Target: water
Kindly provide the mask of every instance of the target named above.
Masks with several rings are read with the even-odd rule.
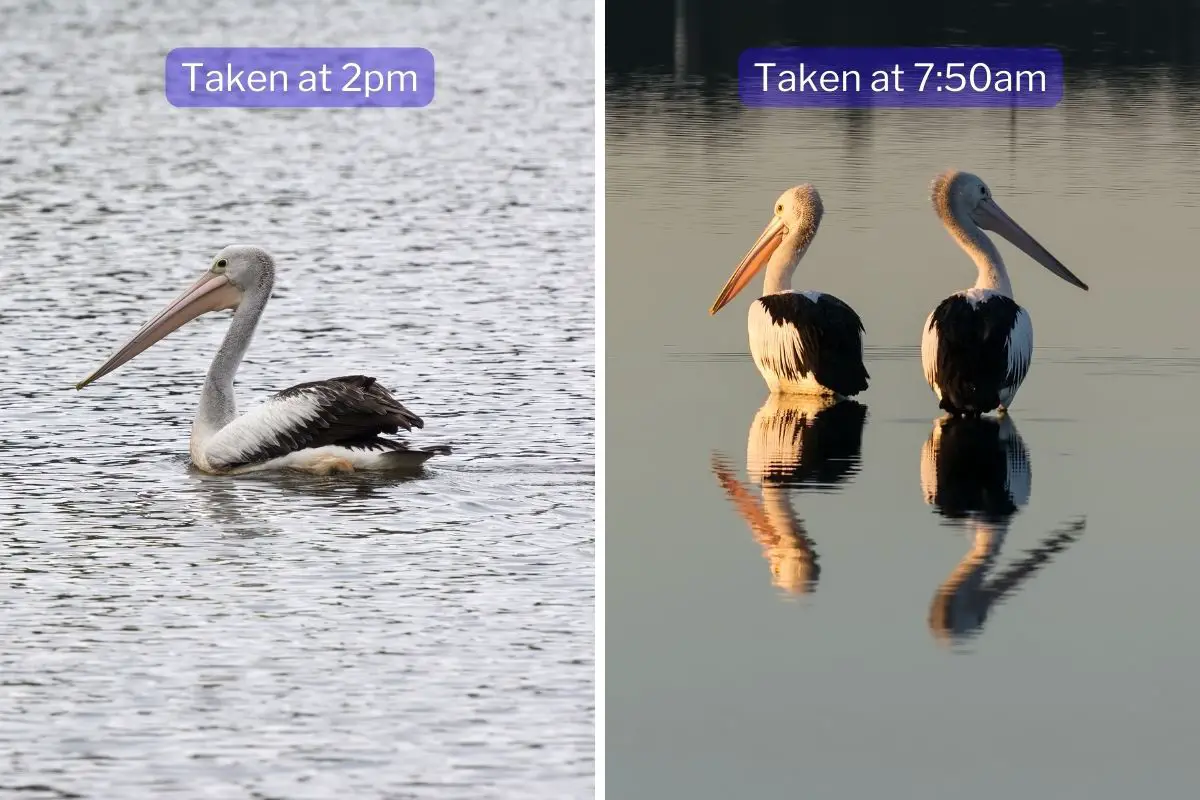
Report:
[[[1053,797],[1104,798],[1185,793],[1198,779],[1195,677],[1200,658],[1190,619],[1199,602],[1196,479],[1200,445],[1195,243],[1200,241],[1197,84],[1186,69],[1073,72],[1064,105],[1048,111],[744,111],[727,81],[626,73],[612,76],[607,96],[606,753],[608,791],[616,797]],[[1062,282],[1007,244],[1000,245],[1036,333],[1035,361],[1006,427],[937,430],[937,405],[923,378],[918,347],[923,319],[940,299],[974,281],[974,267],[939,225],[927,196],[931,177],[953,165],[987,179],[1001,205],[1092,287],[1086,294]],[[746,311],[762,278],[714,318],[706,310],[788,186],[808,180],[821,189],[827,216],[794,285],[831,292],[853,304],[865,321],[870,386],[859,406],[772,408],[747,352]]]
[[[26,4],[1,8],[0,171],[3,307],[0,311],[0,605],[5,645],[0,660],[0,797],[586,797],[593,786],[594,440],[592,3],[554,3],[201,3],[167,7],[128,0],[115,4]],[[412,441],[453,445],[418,478],[268,476],[234,479],[203,476],[187,464],[187,436],[204,372],[229,316],[203,317],[81,393],[71,387],[206,267],[215,251],[232,241],[262,244],[278,258],[277,288],[238,379],[243,406],[300,381],[364,372],[376,376],[426,421]],[[434,107],[423,110],[173,110],[162,98],[162,59],[171,47],[198,44],[420,45],[436,53],[440,78]]]

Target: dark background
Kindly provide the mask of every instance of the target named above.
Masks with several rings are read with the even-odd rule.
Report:
[[[606,7],[605,55],[608,82],[619,85],[633,74],[671,73],[720,80],[736,75],[737,56],[747,47],[780,45],[843,46],[1052,46],[1061,49],[1068,71],[1101,67],[1192,66],[1200,62],[1200,0],[1013,0],[982,2],[941,0],[916,4],[886,0],[803,2],[772,0],[608,0]]]

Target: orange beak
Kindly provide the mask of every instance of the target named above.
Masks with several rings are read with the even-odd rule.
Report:
[[[721,291],[710,310],[710,314],[715,314],[736,296],[763,267],[777,248],[781,245],[787,233],[786,227],[781,219],[774,217],[739,264]]]

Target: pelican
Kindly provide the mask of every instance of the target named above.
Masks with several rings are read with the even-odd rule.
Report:
[[[1028,312],[1013,300],[1012,286],[1000,253],[983,230],[995,231],[1061,279],[1086,291],[1088,287],[999,208],[988,186],[978,177],[967,172],[948,171],[935,178],[932,187],[933,206],[947,230],[978,266],[978,279],[972,288],[955,293],[941,302],[925,321],[921,349],[924,376],[939,401],[940,408],[955,415],[976,416],[996,410],[1006,413],[1029,370],[1033,349],[1033,330]]]
[[[869,376],[863,364],[862,323],[856,311],[833,295],[810,291],[795,293],[791,288],[791,277],[816,235],[823,216],[823,205],[817,189],[808,183],[785,191],[776,201],[773,218],[734,271],[709,311],[714,315],[737,295],[765,264],[764,295],[750,305],[748,327],[751,353],[756,365],[772,393],[825,395],[849,397],[867,389]]]
[[[859,463],[867,407],[852,401],[837,401],[829,397],[772,394],[758,411],[750,427],[747,441],[746,470],[751,481],[760,485],[761,500],[735,476],[733,469],[723,457],[714,454],[711,465],[716,479],[758,543],[770,567],[772,584],[791,595],[813,593],[820,574],[819,559],[803,520],[797,516],[791,502],[791,492],[805,487],[828,491],[852,476]]]
[[[1087,522],[1080,520],[1048,535],[1035,547],[995,576],[989,577],[1009,530],[1012,519],[1029,500],[1032,477],[1028,452],[1011,418],[1006,415],[996,419],[947,416],[937,420],[921,454],[921,485],[926,502],[955,524],[962,524],[974,534],[968,551],[935,592],[928,615],[928,625],[936,639],[948,644],[980,633],[992,608],[1015,593],[1033,574],[1082,535]]]
[[[132,336],[110,359],[75,387],[79,390],[121,366],[172,332],[206,312],[234,309],[232,321],[208,371],[191,431],[189,456],[197,468],[211,474],[235,474],[266,470],[290,469],[323,474],[361,470],[403,470],[417,468],[433,455],[450,453],[445,445],[416,450],[384,435],[423,427],[423,421],[371,377],[355,375],[299,384],[273,395],[262,405],[238,416],[233,393],[234,377],[273,289],[276,262],[264,249],[251,246],[229,246],[220,251],[198,280]]]

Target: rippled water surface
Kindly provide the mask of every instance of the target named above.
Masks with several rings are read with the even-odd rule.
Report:
[[[1187,794],[1196,785],[1199,705],[1194,687],[1200,652],[1191,626],[1200,603],[1197,472],[1200,460],[1200,325],[1196,318],[1200,124],[1193,82],[1176,73],[1073,74],[1063,106],[1027,114],[975,111],[744,111],[723,84],[624,75],[607,97],[606,748],[608,791],[619,798],[844,797],[1109,798]],[[1084,280],[1092,291],[1077,291],[1002,242],[1017,298],[1031,313],[1037,342],[1033,367],[1007,422],[945,426],[922,375],[918,345],[923,320],[941,298],[974,282],[974,267],[939,225],[928,198],[931,177],[954,165],[987,179],[1003,207]],[[826,219],[796,275],[795,288],[826,290],[852,303],[865,320],[870,389],[851,406],[765,403],[765,386],[747,355],[746,306],[761,293],[761,278],[714,318],[706,310],[764,225],[781,190],[804,181],[813,181],[824,197]]]
[[[18,797],[585,797],[591,793],[593,764],[593,119],[591,2],[209,3],[24,4],[0,6],[0,243],[0,430],[0,600],[4,645],[0,658],[0,795]],[[448,443],[455,449],[416,478],[206,477],[188,466],[187,439],[204,372],[229,319],[225,314],[202,318],[81,393],[70,388],[209,264],[212,254],[230,242],[261,243],[277,256],[277,287],[236,385],[243,407],[297,382],[360,372],[374,375],[426,420],[413,443]],[[172,46],[221,44],[420,45],[438,58],[438,96],[429,110],[173,110],[162,97],[162,59]]]

